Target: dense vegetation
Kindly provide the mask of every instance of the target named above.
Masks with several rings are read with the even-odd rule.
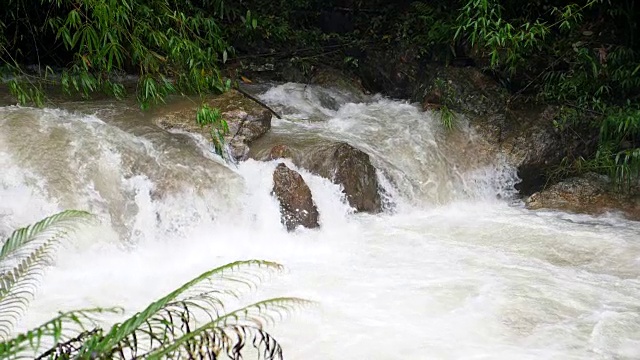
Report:
[[[148,307],[108,329],[103,329],[97,319],[98,315],[123,313],[119,308],[96,308],[65,312],[26,333],[13,335],[13,327],[33,297],[37,283],[43,271],[51,262],[59,245],[77,225],[91,218],[89,213],[78,211],[66,211],[46,218],[27,227],[16,230],[9,238],[1,242],[0,255],[0,359],[182,359],[216,359],[220,358],[241,359],[246,352],[251,349],[265,359],[282,359],[282,349],[276,340],[263,329],[264,324],[281,317],[284,313],[309,302],[296,298],[272,298],[241,307],[232,311],[226,309],[225,304],[229,299],[237,300],[244,290],[252,289],[267,273],[281,270],[281,265],[265,261],[239,261],[216,268],[206,272],[152,303]]]
[[[598,151],[586,158],[566,159],[565,173],[589,170],[609,173],[622,183],[640,176],[640,7],[634,0],[537,0],[528,2],[487,0],[441,0],[419,1],[298,0],[286,1],[249,0],[238,2],[218,0],[169,1],[165,0],[7,0],[4,13],[0,15],[0,61],[4,80],[20,102],[45,102],[42,91],[49,85],[85,95],[100,91],[119,98],[132,89],[144,107],[162,101],[168,94],[201,94],[224,91],[235,81],[235,70],[255,64],[288,63],[306,74],[321,63],[359,74],[373,48],[393,49],[408,61],[477,66],[500,81],[514,97],[558,104],[564,109],[557,125],[561,129],[590,128],[599,138]],[[128,89],[127,74],[135,75],[135,87]]]

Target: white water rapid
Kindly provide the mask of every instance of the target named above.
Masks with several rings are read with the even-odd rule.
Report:
[[[275,162],[246,161],[237,166],[225,166],[204,146],[185,134],[171,134],[153,125],[153,113],[140,113],[135,106],[98,102],[64,104],[65,110],[0,107],[0,237],[4,238],[14,229],[66,208],[86,209],[100,216],[103,225],[84,229],[60,252],[56,265],[47,271],[37,294],[16,330],[24,330],[51,318],[60,310],[121,305],[130,314],[205,270],[239,259],[264,259],[283,263],[287,271],[261,285],[248,299],[288,295],[317,300],[318,306],[298,312],[269,329],[283,345],[286,359],[640,359],[640,226],[610,214],[599,218],[548,211],[528,212],[514,196],[515,171],[499,159],[480,158],[473,135],[464,126],[448,135],[435,116],[418,111],[413,105],[377,97],[362,99],[351,95],[303,85],[289,84],[272,87],[260,97],[284,113],[284,120],[275,120],[265,142],[300,141],[311,137],[346,141],[370,154],[392,203],[382,215],[354,214],[342,197],[338,186],[298,168],[309,185],[320,212],[321,229],[287,233],[279,220],[278,205],[270,193]]]

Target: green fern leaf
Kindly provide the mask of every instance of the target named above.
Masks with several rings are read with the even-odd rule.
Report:
[[[11,270],[0,275],[0,315],[0,339],[4,339],[9,336],[15,323],[25,311],[28,304],[33,298],[36,290],[36,286],[41,277],[44,266],[51,262],[51,256],[53,244],[49,243],[43,246],[22,261]]]
[[[80,220],[86,220],[93,216],[85,211],[67,210],[44,219],[32,225],[14,231],[10,237],[3,242],[3,246],[0,250],[0,262],[12,256],[24,246],[37,239],[42,235],[50,234],[57,231],[64,230],[69,230],[72,226],[76,226]]]
[[[88,219],[92,216],[86,212],[69,210],[53,215],[27,227],[17,230],[4,242],[0,252],[0,340],[7,338],[10,334],[16,322],[25,310],[29,302],[34,296],[37,284],[45,267],[52,262],[52,257],[58,245],[62,241],[72,228],[82,220]]]
[[[11,339],[0,343],[0,359],[35,359],[41,348],[53,347],[42,354],[37,358],[47,358],[46,354],[53,352],[57,346],[61,345],[60,341],[67,342],[71,340],[89,329],[93,329],[97,328],[98,324],[96,316],[106,313],[120,314],[124,311],[120,308],[91,308],[61,313],[56,317],[37,327],[31,330],[16,336]]]
[[[219,317],[204,325],[179,337],[163,347],[143,356],[148,359],[180,358],[182,354],[186,359],[192,356],[197,358],[212,359],[217,359],[222,352],[232,359],[237,359],[247,343],[251,343],[261,354],[266,359],[282,359],[282,350],[276,340],[263,330],[265,324],[276,322],[275,316],[282,318],[293,309],[313,304],[314,303],[304,299],[291,297],[282,297],[261,301],[244,307]]]
[[[264,277],[265,271],[280,271],[283,267],[278,263],[256,260],[250,260],[231,263],[206,272],[181,286],[164,297],[151,304],[144,310],[136,314],[122,323],[114,325],[104,339],[91,350],[103,354],[122,351],[126,349],[135,355],[141,352],[147,352],[189,332],[194,321],[196,312],[200,310],[214,319],[219,311],[223,310],[222,302],[217,295],[224,295],[239,296],[238,284],[252,290]],[[213,286],[222,290],[210,291]],[[212,304],[219,307],[210,308]]]

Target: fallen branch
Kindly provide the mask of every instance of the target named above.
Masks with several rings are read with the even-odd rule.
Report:
[[[278,113],[263,102],[250,94],[243,90],[237,85],[233,87],[243,95],[253,101],[270,111],[271,113],[279,119],[283,119],[282,118]]]

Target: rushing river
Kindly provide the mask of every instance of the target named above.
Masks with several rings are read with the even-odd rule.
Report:
[[[272,131],[262,142],[301,141],[308,137],[346,141],[370,154],[389,198],[387,211],[377,215],[354,214],[345,202],[339,187],[300,168],[320,211],[321,229],[287,233],[280,223],[278,205],[270,193],[275,162],[248,161],[228,167],[215,157],[201,139],[167,132],[154,125],[155,112],[140,113],[134,105],[103,102],[66,103],[61,109],[38,109],[9,106],[0,108],[0,236],[5,237],[14,229],[66,208],[86,209],[100,216],[103,225],[83,229],[60,252],[56,266],[48,269],[36,297],[16,330],[24,330],[54,316],[58,310],[119,305],[132,313],[201,272],[230,261],[255,258],[276,261],[286,265],[286,272],[262,284],[246,301],[271,296],[291,295],[315,300],[319,305],[299,312],[269,329],[283,345],[287,359],[639,359],[640,351],[640,225],[611,215],[596,218],[548,211],[528,212],[514,195],[515,171],[498,157],[476,159],[475,135],[462,124],[453,134],[443,130],[437,117],[408,104],[377,97],[363,98],[324,89],[286,83],[263,91],[260,98],[284,113],[284,120],[274,120]]]

